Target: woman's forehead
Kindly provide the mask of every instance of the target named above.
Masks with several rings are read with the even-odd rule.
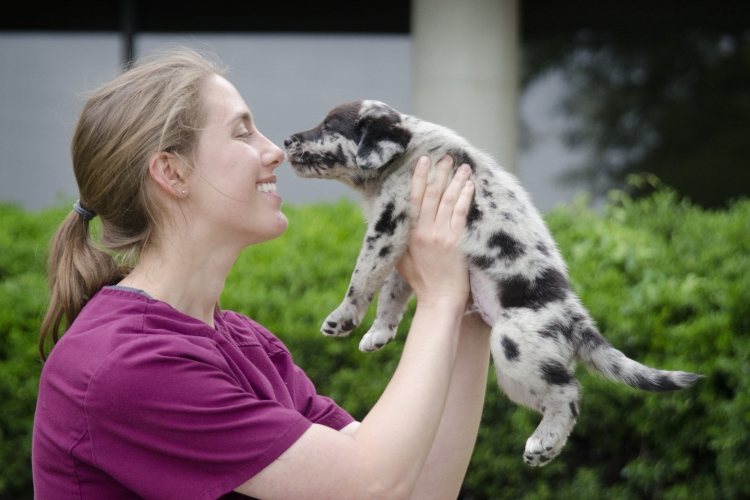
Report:
[[[235,87],[223,77],[217,75],[208,82],[206,88],[206,102],[208,107],[209,113],[208,121],[211,126],[224,125],[231,126],[238,122],[248,122],[252,121],[250,110]]]

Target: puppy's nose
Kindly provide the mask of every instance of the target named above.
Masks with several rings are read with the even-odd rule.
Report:
[[[287,149],[296,139],[294,136],[290,136],[284,140],[284,145]]]

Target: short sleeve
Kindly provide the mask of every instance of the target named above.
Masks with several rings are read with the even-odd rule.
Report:
[[[118,347],[94,373],[85,400],[92,459],[95,465],[143,498],[216,498],[234,489],[276,459],[310,427],[311,423],[304,415],[273,400],[260,398],[241,384],[221,354],[212,347],[210,338],[187,339],[176,336],[148,336]],[[317,402],[310,407],[313,413],[321,411]]]
[[[281,376],[294,401],[295,408],[311,422],[329,427],[335,430],[340,430],[356,420],[330,398],[319,395],[313,383],[301,368],[294,364],[292,356],[282,341],[261,325],[246,317],[242,317],[265,343],[264,347],[273,362],[275,369]]]

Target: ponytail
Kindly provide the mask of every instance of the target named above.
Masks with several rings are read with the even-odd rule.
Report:
[[[40,332],[39,349],[42,360],[46,359],[45,349],[48,338],[58,341],[62,322],[68,329],[86,304],[102,287],[120,282],[131,268],[118,265],[112,255],[129,264],[135,263],[143,251],[158,238],[158,226],[165,216],[148,173],[148,163],[151,156],[161,151],[168,151],[192,160],[207,114],[203,93],[205,82],[213,76],[226,73],[219,63],[189,49],[179,48],[144,60],[92,93],[83,108],[71,143],[72,163],[81,198],[86,201],[85,208],[78,202],[59,228],[52,242],[48,267],[51,298]],[[97,213],[102,223],[98,249],[91,240],[88,223]]]
[[[80,206],[77,201],[77,207],[66,218],[56,232],[51,246],[48,264],[49,287],[51,292],[50,303],[42,324],[39,343],[39,352],[42,360],[46,360],[45,346],[48,338],[52,338],[53,343],[57,343],[61,323],[65,320],[65,329],[69,328],[89,299],[105,286],[117,283],[127,274],[127,270],[118,265],[111,256],[94,245],[90,235],[89,218],[77,211]]]

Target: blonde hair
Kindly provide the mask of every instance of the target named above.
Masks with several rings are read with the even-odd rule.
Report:
[[[91,240],[88,220],[74,211],[69,214],[58,229],[52,241],[48,269],[51,298],[41,329],[39,347],[41,358],[46,360],[45,345],[49,336],[57,343],[61,323],[65,320],[68,329],[87,301],[103,287],[118,282],[129,273],[129,266],[154,239],[161,214],[149,175],[148,162],[154,154],[164,151],[189,159],[194,157],[199,134],[207,118],[203,93],[206,81],[214,75],[224,76],[226,70],[218,62],[192,50],[180,48],[157,54],[139,62],[132,68],[98,89],[90,96],[81,113],[71,145],[74,172],[79,189],[81,206],[99,216],[101,220],[100,249]]]

